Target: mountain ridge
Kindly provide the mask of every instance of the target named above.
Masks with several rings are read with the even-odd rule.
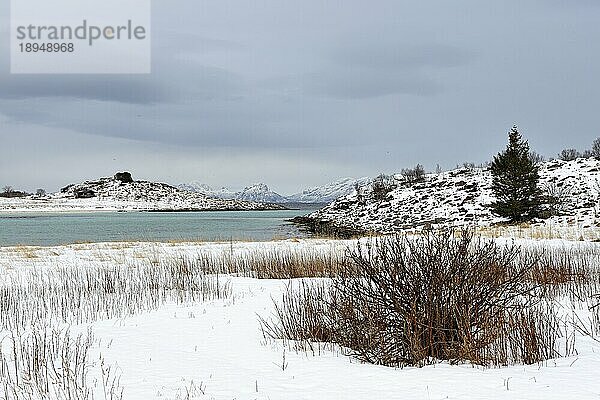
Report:
[[[209,185],[195,181],[177,185],[179,189],[205,194],[205,195],[218,198],[265,202],[281,204],[291,204],[295,203],[300,204],[326,204],[338,198],[352,193],[357,185],[360,186],[367,184],[370,180],[364,176],[363,178],[343,178],[327,184],[310,188],[298,193],[286,196],[273,191],[265,183],[257,183],[246,187],[242,190],[236,192],[224,187],[219,190],[215,190]]]

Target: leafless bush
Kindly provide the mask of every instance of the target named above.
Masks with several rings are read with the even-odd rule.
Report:
[[[290,284],[284,293],[281,304],[275,303],[276,322],[261,318],[261,328],[265,337],[275,338],[296,341],[300,347],[307,346],[312,349],[312,342],[336,342],[336,322],[332,317],[332,310],[329,298],[331,294],[330,286],[323,282],[318,283],[303,281],[298,289]]]
[[[500,247],[493,242],[474,238],[471,232],[463,232],[458,239],[451,230],[436,234],[429,232],[416,239],[403,236],[382,238],[365,247],[359,246],[350,253],[349,268],[331,280],[329,285],[312,287],[304,285],[299,292],[290,289],[276,308],[275,322],[262,320],[263,330],[268,337],[308,342],[330,342],[338,344],[350,354],[365,362],[392,366],[423,365],[437,360],[466,361],[486,365],[503,365],[516,362],[534,363],[556,356],[556,341],[561,336],[553,307],[545,307],[538,295],[541,286],[530,278],[530,270],[537,260],[521,258],[517,246]]]
[[[570,161],[574,160],[579,157],[581,157],[581,155],[578,150],[570,148],[571,149],[563,149],[558,155],[561,160],[566,161]]]
[[[545,193],[545,199],[544,203],[548,208],[548,212],[552,215],[560,215],[568,210],[568,201],[570,196],[572,192],[572,187],[565,185],[559,185],[554,182],[549,183],[543,188]]]
[[[382,201],[387,199],[389,193],[396,188],[395,177],[382,174],[374,179],[371,186],[372,194],[374,199],[378,201]]]
[[[544,162],[545,161],[545,157],[542,155],[534,151],[530,151],[529,156],[531,161],[536,165],[538,165]]]
[[[414,183],[423,181],[425,178],[425,169],[421,164],[417,164],[414,168],[404,169],[401,172],[402,175],[407,183]]]

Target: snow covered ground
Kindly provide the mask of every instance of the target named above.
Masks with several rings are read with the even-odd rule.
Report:
[[[186,389],[193,383],[203,389],[193,398],[204,399],[465,399],[595,399],[600,395],[600,382],[596,379],[600,361],[600,344],[589,339],[579,342],[579,356],[547,361],[544,365],[518,366],[490,369],[467,365],[457,366],[439,364],[422,368],[396,369],[359,363],[336,352],[324,350],[315,355],[287,350],[281,344],[264,342],[255,314],[268,315],[272,307],[272,299],[279,296],[285,282],[232,278],[235,300],[214,302],[192,307],[167,307],[158,311],[118,321],[104,321],[93,325],[95,333],[105,343],[96,350],[107,360],[117,363],[122,372],[121,385],[125,388],[124,399],[185,398]]]
[[[262,280],[228,275],[224,278],[231,287],[231,295],[226,298],[191,304],[168,303],[155,310],[124,318],[115,318],[71,327],[76,332],[91,328],[96,339],[90,358],[96,364],[89,379],[100,376],[100,357],[120,375],[119,387],[123,389],[123,399],[423,399],[597,399],[600,395],[600,381],[596,378],[600,365],[600,343],[583,336],[576,338],[577,356],[550,360],[541,365],[515,366],[488,369],[469,365],[451,365],[440,363],[422,368],[397,369],[359,363],[326,346],[315,353],[297,352],[276,341],[264,340],[257,315],[268,317],[273,311],[273,299],[277,300],[290,282],[286,280]],[[0,277],[2,281],[28,270],[115,265],[158,264],[169,260],[206,255],[218,257],[234,257],[255,252],[292,251],[341,252],[356,242],[313,239],[305,239],[263,243],[116,243],[82,244],[54,247],[20,247],[0,248]],[[598,248],[596,243],[561,240],[518,240],[521,245],[555,248]],[[96,381],[94,399],[105,399],[100,381]],[[4,346],[8,336],[2,334]]]
[[[425,226],[441,227],[448,226],[472,226],[489,227],[504,220],[492,214],[489,204],[493,201],[491,172],[486,168],[463,167],[446,172],[427,174],[422,182],[408,183],[400,173],[390,177],[390,191],[382,198],[372,195],[372,185],[367,185],[313,213],[309,217],[316,221],[330,222],[339,227],[370,232],[389,233],[414,229],[421,229]],[[534,222],[540,232],[545,231],[544,237],[562,237],[561,232],[591,238],[600,223],[600,160],[579,158],[571,161],[554,160],[543,163],[540,167],[540,187],[546,194],[556,199],[555,216]]]

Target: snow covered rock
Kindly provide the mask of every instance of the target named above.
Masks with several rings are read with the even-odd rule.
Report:
[[[31,197],[23,199],[10,201],[0,201],[0,211],[56,210],[114,210],[177,211],[234,210],[269,210],[284,209],[282,205],[260,203],[254,201],[232,200],[209,197],[205,194],[185,191],[164,183],[130,180],[131,175],[118,175],[66,186],[58,193],[49,196],[42,201]]]
[[[504,220],[492,214],[488,206],[494,200],[491,188],[492,176],[489,170],[482,168],[461,168],[437,174],[427,174],[422,182],[409,183],[402,175],[393,175],[394,184],[384,197],[374,195],[372,182],[359,190],[340,198],[323,208],[305,217],[302,222],[314,225],[327,225],[362,232],[366,231],[384,233],[389,233],[429,226],[435,227],[476,225],[487,226]],[[598,204],[600,196],[600,161],[591,158],[587,159],[580,158],[572,161],[551,160],[540,165],[540,186],[546,193],[559,198],[560,209],[557,215],[545,221],[576,223],[586,227],[596,224],[600,215]]]
[[[275,192],[271,191],[267,185],[263,183],[260,183],[247,187],[235,197],[240,200],[251,201],[274,203],[285,203],[289,201],[284,197]]]
[[[339,198],[350,194],[354,192],[356,186],[363,186],[369,182],[369,178],[359,178],[361,179],[346,178],[321,186],[311,188],[287,197],[290,202],[308,203],[329,203]]]

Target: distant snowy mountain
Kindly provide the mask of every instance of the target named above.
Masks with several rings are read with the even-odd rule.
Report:
[[[0,199],[0,210],[108,210],[129,211],[133,210],[152,211],[195,211],[218,210],[271,210],[284,209],[284,206],[259,202],[217,198],[198,192],[193,192],[179,189],[164,183],[133,180],[131,173],[118,173],[112,177],[106,177],[66,186],[59,192],[41,198],[34,196],[16,199]]]
[[[224,199],[237,199],[238,192],[233,191],[223,186],[221,189],[214,189],[209,185],[195,181],[189,183],[185,183],[177,185],[178,189],[185,191],[204,194],[209,197],[219,198]]]
[[[256,202],[271,203],[286,203],[289,201],[284,197],[275,192],[271,191],[266,184],[260,183],[245,188],[245,189],[237,194],[236,199],[240,200]]]
[[[177,186],[180,190],[203,194],[209,197],[224,199],[228,199],[266,203],[288,203],[287,198],[273,191],[271,191],[267,185],[263,183],[259,183],[249,186],[238,192],[232,191],[224,187],[220,189],[214,189],[210,186],[199,182],[193,182],[185,184],[181,184]]]
[[[185,184],[181,184],[177,186],[178,189],[187,191],[191,192],[207,194],[212,192],[214,190],[208,185],[196,181]]]
[[[311,188],[287,197],[290,202],[308,203],[329,203],[339,198],[354,193],[356,185],[361,186],[367,185],[370,181],[369,178],[364,177],[359,179],[350,178],[346,178],[321,186]]]
[[[354,192],[356,185],[361,186],[366,185],[370,182],[369,178],[362,178],[358,179],[350,178],[345,178],[325,185],[308,189],[290,196],[283,196],[269,189],[267,185],[263,183],[259,183],[246,187],[243,191],[235,192],[223,187],[217,191],[208,185],[198,182],[193,182],[185,184],[181,184],[176,186],[181,190],[203,194],[210,197],[225,199],[232,199],[257,202],[286,204],[287,203],[329,203],[340,197],[348,195]]]

